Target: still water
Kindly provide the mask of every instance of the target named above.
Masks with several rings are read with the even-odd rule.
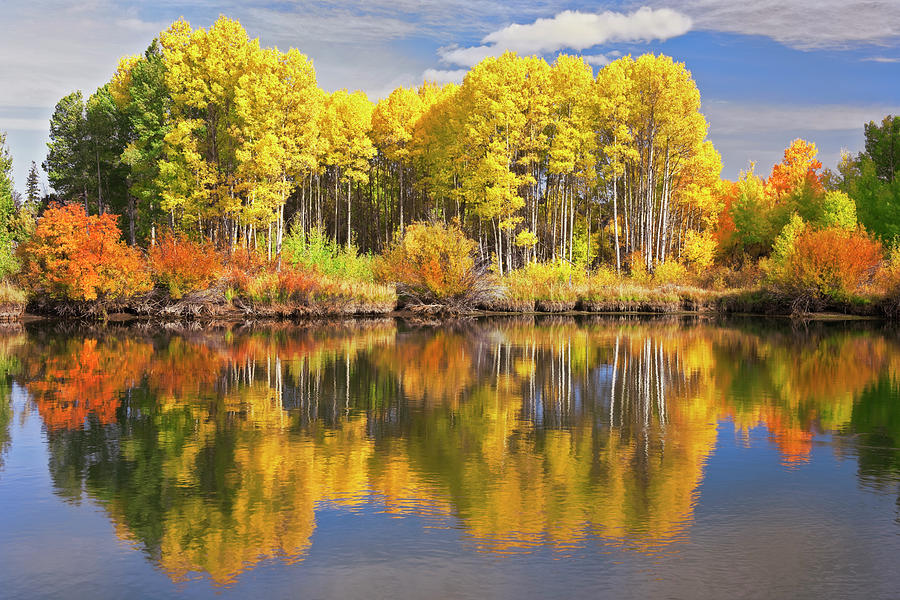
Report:
[[[900,598],[900,334],[885,325],[844,322],[792,326],[788,321],[608,318],[513,318],[433,325],[384,319],[333,324],[205,327],[112,326],[85,329],[44,324],[0,331],[0,597],[141,598],[147,597],[438,598]]]

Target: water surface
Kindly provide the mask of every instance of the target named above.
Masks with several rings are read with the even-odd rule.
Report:
[[[40,324],[0,333],[0,597],[70,597],[539,598],[549,597],[692,598],[896,598],[900,592],[900,342],[896,331],[877,324],[823,323],[792,327],[787,321],[607,318],[509,318],[434,326],[391,320],[350,321],[337,324],[205,327],[116,326],[84,328]]]

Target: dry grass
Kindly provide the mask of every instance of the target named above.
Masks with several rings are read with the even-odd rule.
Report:
[[[698,286],[670,283],[674,278],[672,269],[656,282],[649,277],[627,278],[618,277],[610,270],[602,268],[590,273],[579,271],[565,264],[533,265],[508,273],[502,280],[502,297],[484,308],[509,312],[564,312],[578,309],[589,312],[652,312],[709,311],[720,309],[723,305],[722,299],[728,292],[705,289]]]
[[[324,275],[316,271],[302,268],[284,268],[280,271],[264,268],[254,273],[242,273],[240,278],[230,278],[226,295],[236,307],[249,314],[268,316],[335,315],[362,314],[383,314],[394,310],[398,298],[393,287],[360,280]]]
[[[5,281],[0,281],[0,305],[7,304],[25,304],[27,301],[27,295],[25,291],[9,282]]]
[[[27,295],[25,291],[10,283],[5,281],[0,281],[0,322],[7,322],[19,320],[24,312],[25,307],[27,300]]]

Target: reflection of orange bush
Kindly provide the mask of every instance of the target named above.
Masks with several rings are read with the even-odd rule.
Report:
[[[190,397],[199,390],[214,390],[215,383],[226,363],[227,358],[224,352],[218,352],[206,344],[190,343],[179,337],[172,337],[164,351],[154,352],[146,370],[147,385],[155,392],[166,396],[183,397]]]
[[[34,379],[27,386],[47,428],[51,430],[82,428],[88,415],[95,415],[101,424],[109,424],[115,421],[116,412],[123,392],[141,377],[152,354],[152,349],[146,344],[130,341],[111,343],[100,343],[95,339],[85,339],[66,348],[66,352],[60,352],[31,364],[30,368],[44,368],[42,372],[33,374]]]
[[[121,242],[115,214],[88,216],[80,205],[53,206],[48,209],[40,220],[31,240],[20,248],[23,279],[33,290],[47,292],[53,297],[77,300],[93,300],[104,297],[115,298],[142,292],[150,289],[150,280],[140,253]]]
[[[464,336],[439,331],[430,337],[399,341],[390,352],[380,354],[374,359],[377,365],[396,376],[403,386],[403,393],[407,398],[420,402],[425,401],[430,405],[454,405],[463,391],[472,385],[474,377],[471,351],[471,347]]]
[[[211,243],[199,243],[182,236],[164,234],[159,243],[150,249],[150,263],[155,279],[168,288],[172,297],[177,299],[187,292],[206,288],[217,279],[222,268],[220,257]]]
[[[764,423],[769,432],[770,438],[778,448],[782,457],[782,464],[789,466],[809,462],[812,446],[813,434],[808,428],[788,422],[783,411],[770,408],[767,412]]]

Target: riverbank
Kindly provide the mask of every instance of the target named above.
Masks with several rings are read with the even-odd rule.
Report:
[[[16,322],[22,319],[25,312],[27,300],[27,296],[25,292],[17,287],[12,285],[7,282],[0,281],[0,323],[5,323]]]
[[[150,320],[225,321],[333,318],[394,315],[439,318],[483,315],[582,314],[751,314],[809,319],[874,318],[892,319],[897,316],[892,303],[880,298],[858,298],[853,301],[829,302],[787,297],[764,288],[732,290],[707,290],[686,286],[658,286],[612,285],[586,294],[573,294],[567,298],[511,299],[500,293],[494,298],[463,310],[439,305],[409,304],[391,294],[376,300],[352,294],[307,297],[302,301],[287,299],[276,301],[255,300],[221,287],[192,292],[176,299],[160,288],[132,298],[114,300],[74,301],[37,297],[27,301],[0,305],[0,321],[10,322],[43,318],[70,320]]]

